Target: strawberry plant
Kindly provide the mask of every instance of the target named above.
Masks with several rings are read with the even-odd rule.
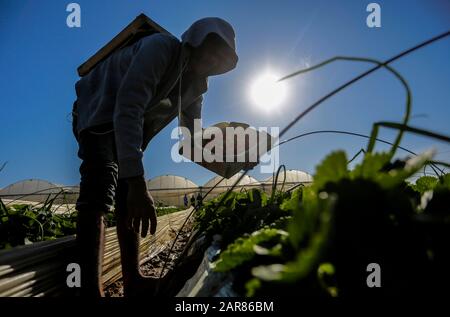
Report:
[[[8,249],[17,246],[35,242],[51,240],[76,233],[77,212],[55,213],[53,209],[54,202],[57,197],[50,199],[49,197],[42,205],[34,206],[26,204],[13,204],[6,206],[0,199],[0,249]],[[104,214],[105,226],[111,227],[116,225],[116,217],[114,211],[110,211]],[[182,209],[174,207],[157,207],[157,214],[160,216],[172,213]]]
[[[253,198],[266,196],[256,189],[246,193],[232,193],[221,206],[215,206],[221,199],[207,203],[197,216],[197,226],[209,235],[220,234],[224,235],[223,248],[215,263],[217,271],[230,273],[235,276],[234,288],[238,293],[248,295],[283,295],[297,294],[329,296],[356,294],[378,291],[385,294],[414,293],[437,289],[449,281],[450,275],[446,268],[450,263],[447,244],[450,239],[450,174],[435,177],[425,176],[417,180],[415,184],[408,183],[408,178],[418,171],[431,160],[431,154],[427,153],[411,159],[392,162],[390,153],[367,153],[361,163],[352,170],[348,170],[346,153],[339,151],[329,155],[317,166],[313,184],[279,196],[281,200],[269,205],[266,199]],[[366,286],[367,266],[370,262],[379,264],[383,273],[383,287],[377,291]]]
[[[68,235],[75,234],[76,222],[76,213],[55,214],[51,209],[51,203],[46,202],[43,206],[37,207],[24,204],[15,204],[10,206],[6,206],[0,201],[0,249],[7,249],[15,246],[27,244],[34,242],[51,240]]]

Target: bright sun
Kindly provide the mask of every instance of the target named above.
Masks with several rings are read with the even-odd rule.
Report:
[[[268,72],[260,76],[256,80],[251,87],[250,94],[252,100],[255,105],[260,109],[269,112],[280,106],[285,99],[287,91],[286,86],[284,82],[277,82],[278,78],[274,73]]]

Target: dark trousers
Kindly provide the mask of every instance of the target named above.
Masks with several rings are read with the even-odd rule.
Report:
[[[76,206],[77,210],[81,211],[86,208],[99,210],[104,212],[112,210],[115,202],[118,203],[124,198],[118,190],[118,167],[114,133],[111,123],[82,131],[78,136],[79,149],[78,155],[82,162],[80,168],[80,192]]]
[[[117,231],[121,252],[121,262],[125,289],[131,280],[139,279],[139,236],[126,227],[127,209],[127,194],[128,190],[126,181],[118,180],[118,166],[113,126],[109,124],[95,127],[76,135],[79,145],[78,155],[82,161],[80,168],[80,192],[76,207],[78,211],[77,232],[77,239],[79,263],[81,267],[81,292],[83,296],[95,297],[103,295],[102,279],[101,281],[104,245],[104,232],[103,213],[114,209],[117,220]]]

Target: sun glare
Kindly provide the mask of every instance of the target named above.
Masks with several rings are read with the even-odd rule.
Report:
[[[280,106],[286,98],[286,92],[287,94],[286,86],[284,82],[277,82],[279,77],[274,74],[270,72],[266,72],[255,80],[255,81],[251,87],[250,94],[252,101],[258,109],[263,110],[269,112]]]

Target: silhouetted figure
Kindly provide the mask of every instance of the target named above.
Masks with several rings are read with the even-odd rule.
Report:
[[[194,23],[182,36],[181,41],[169,34],[158,33],[149,35],[111,54],[76,83],[76,100],[73,107],[73,131],[79,145],[78,154],[82,161],[80,168],[80,192],[76,207],[78,211],[77,230],[77,244],[79,251],[79,263],[81,267],[81,296],[103,297],[102,273],[105,237],[103,215],[115,206],[117,220],[117,232],[121,254],[121,263],[125,297],[151,293],[156,287],[158,280],[142,276],[139,261],[139,233],[145,238],[149,229],[151,234],[156,233],[157,217],[153,199],[147,190],[142,161],[143,152],[153,137],[180,114],[180,125],[189,129],[193,135],[194,119],[201,119],[202,96],[207,90],[207,77],[225,73],[235,68],[238,59],[235,50],[235,35],[232,26],[221,18],[205,18]],[[190,201],[195,205],[195,197]]]
[[[202,206],[202,197],[201,193],[198,193],[196,200],[197,200],[197,206],[200,207]]]

